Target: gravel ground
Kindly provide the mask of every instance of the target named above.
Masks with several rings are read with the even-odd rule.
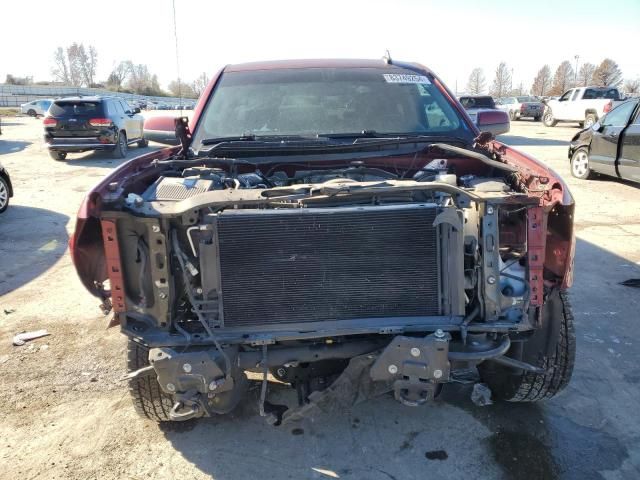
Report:
[[[0,161],[12,174],[16,195],[9,210],[0,219],[0,405],[4,405],[0,427],[0,478],[137,479],[149,478],[282,479],[330,478],[380,480],[437,478],[592,479],[640,479],[640,352],[634,330],[640,309],[640,291],[617,284],[626,279],[640,277],[640,186],[605,178],[581,182],[570,177],[566,155],[568,141],[578,129],[572,126],[549,128],[529,121],[515,122],[504,141],[543,160],[566,179],[576,199],[577,254],[575,283],[571,296],[576,316],[577,360],[573,381],[562,395],[540,405],[499,404],[482,408],[471,404],[468,387],[449,386],[435,403],[419,409],[404,408],[389,397],[379,398],[337,415],[306,420],[299,425],[278,428],[266,425],[257,414],[255,390],[233,415],[163,428],[135,416],[124,382],[118,381],[124,372],[125,338],[115,329],[106,330],[108,319],[101,315],[95,299],[87,294],[76,277],[66,246],[74,224],[74,217],[85,192],[120,162],[98,153],[72,154],[64,163],[51,160],[41,142],[41,119],[4,117],[0,148]],[[19,331],[46,328],[52,334],[21,347],[11,346],[12,336]],[[131,148],[128,158],[158,146],[143,149]],[[291,393],[275,390],[276,395],[287,396]]]

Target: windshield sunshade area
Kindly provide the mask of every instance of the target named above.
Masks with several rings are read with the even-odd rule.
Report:
[[[371,131],[381,134],[455,135],[469,130],[455,110],[429,78],[411,71],[370,68],[312,68],[308,69],[282,69],[224,73],[218,84],[197,128],[192,147],[198,151],[204,139],[248,135],[262,136],[285,135],[330,135]]]

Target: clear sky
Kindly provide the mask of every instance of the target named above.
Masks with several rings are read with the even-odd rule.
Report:
[[[393,58],[423,63],[433,69],[452,88],[463,89],[473,67],[483,68],[489,85],[498,62],[505,61],[514,72],[514,87],[522,81],[528,89],[538,69],[546,63],[554,70],[561,61],[568,60],[575,66],[575,55],[579,55],[579,62],[599,63],[605,57],[613,58],[620,66],[626,79],[640,77],[640,0],[510,0],[461,1],[403,0],[387,1],[333,0],[311,1],[267,0],[176,0],[180,68],[182,80],[191,80],[204,71],[211,75],[224,64],[258,60],[289,58],[380,58],[388,48]],[[99,53],[98,78],[104,81],[117,61],[130,59],[135,63],[146,63],[164,87],[177,76],[171,0],[110,0],[106,3],[83,0],[0,0],[0,82],[9,73],[19,76],[31,75],[37,80],[49,80],[54,49],[76,41],[94,45]]]

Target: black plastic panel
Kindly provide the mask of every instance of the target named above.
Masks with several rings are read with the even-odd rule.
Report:
[[[438,209],[432,205],[403,205],[398,206],[333,209],[251,210],[228,211],[220,215],[217,223],[220,257],[221,282],[225,327],[369,318],[440,315],[439,298],[437,232],[433,224]]]

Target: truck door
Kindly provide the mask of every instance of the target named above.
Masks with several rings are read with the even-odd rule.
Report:
[[[616,167],[616,162],[618,151],[618,145],[622,131],[625,129],[634,110],[637,105],[635,101],[629,101],[621,104],[602,118],[599,129],[594,132],[591,143],[589,160],[594,170],[608,175],[619,176]]]
[[[585,116],[584,111],[583,102],[578,101],[582,98],[581,94],[583,90],[579,88],[576,88],[567,103],[567,118],[576,121],[583,121]]]
[[[620,149],[620,154],[617,162],[619,175],[623,178],[631,181],[640,182],[640,104],[635,100],[636,107],[634,116],[632,116],[632,121],[624,131],[622,135]]]
[[[553,114],[556,120],[563,120],[568,119],[569,109],[569,102],[570,98],[574,91],[575,90],[571,89],[563,94],[558,100],[558,102],[555,106],[553,110]]]

